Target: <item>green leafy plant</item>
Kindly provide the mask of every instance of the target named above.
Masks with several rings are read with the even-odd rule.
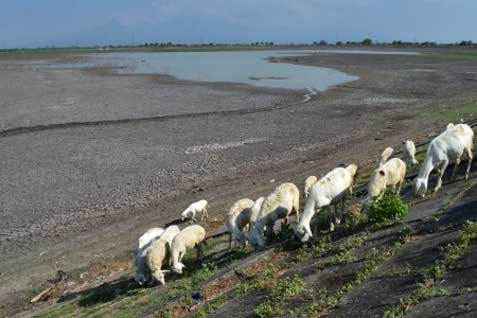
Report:
[[[256,307],[254,311],[255,316],[259,318],[266,318],[273,317],[273,313],[274,311],[272,305],[267,302],[265,302]]]
[[[383,222],[396,220],[400,220],[406,217],[408,214],[409,209],[407,204],[405,204],[397,193],[391,190],[386,190],[386,191],[381,198],[371,204],[368,209],[369,220],[373,222]]]
[[[477,236],[477,223],[466,221],[463,226],[463,230],[461,236],[458,241],[453,244],[449,244],[441,250],[445,252],[445,258],[437,261],[430,267],[424,270],[424,277],[423,281],[417,284],[418,288],[412,293],[406,297],[400,299],[400,303],[386,311],[384,314],[384,318],[404,318],[409,310],[414,306],[430,298],[448,296],[449,292],[447,289],[438,287],[439,283],[444,277],[448,268],[454,264],[463,256],[467,249],[471,240],[475,239]]]
[[[347,229],[351,229],[363,224],[366,224],[368,221],[368,215],[365,213],[348,213],[346,217],[344,227]]]
[[[275,284],[271,290],[270,295],[273,299],[279,300],[279,299],[292,297],[298,295],[304,291],[304,281],[299,277],[295,275],[293,278],[287,278],[280,280]]]
[[[299,276],[295,275],[295,276],[282,279],[273,282],[270,288],[268,288],[270,292],[266,302],[262,303],[254,309],[254,313],[256,317],[261,318],[276,317],[280,312],[280,306],[282,302],[286,300],[294,297],[304,292],[305,290],[305,285],[303,280]]]
[[[280,241],[290,240],[293,239],[294,233],[292,228],[290,225],[290,224],[281,223],[281,227],[279,232],[275,234],[274,235],[274,239]]]

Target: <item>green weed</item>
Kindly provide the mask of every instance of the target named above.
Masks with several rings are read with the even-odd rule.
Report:
[[[408,215],[409,209],[407,205],[402,200],[399,194],[391,190],[387,190],[380,199],[374,202],[368,207],[369,211],[368,213],[370,221],[375,222],[384,222],[388,221],[401,220]]]

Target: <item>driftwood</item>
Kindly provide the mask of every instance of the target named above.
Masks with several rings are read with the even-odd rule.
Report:
[[[53,294],[63,287],[62,283],[63,284],[67,281],[69,277],[67,273],[61,270],[57,270],[57,272],[54,278],[50,279],[47,280],[50,286],[31,299],[30,302],[31,304],[41,301],[46,301]]]
[[[44,290],[36,296],[35,297],[31,299],[30,303],[35,303],[37,302],[46,300],[53,289],[54,288],[50,287]]]

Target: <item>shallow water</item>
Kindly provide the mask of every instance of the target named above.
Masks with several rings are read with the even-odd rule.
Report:
[[[297,65],[281,63],[271,63],[265,58],[275,56],[307,54],[309,52],[258,51],[236,51],[234,52],[178,52],[156,53],[139,53],[133,52],[96,54],[93,61],[94,65],[111,65],[123,67],[117,71],[121,73],[144,74],[167,74],[182,80],[216,82],[225,82],[240,83],[263,87],[294,89],[312,89],[318,91],[322,91],[332,86],[359,79],[359,78],[331,68]]]
[[[359,78],[331,68],[268,62],[267,58],[277,56],[293,56],[309,54],[383,54],[404,55],[419,54],[412,52],[357,50],[299,50],[297,51],[242,51],[220,52],[128,52],[93,54],[93,59],[85,66],[99,66],[110,65],[119,67],[117,72],[129,74],[166,74],[182,80],[214,82],[223,82],[240,83],[263,87],[293,89],[303,90],[310,89],[317,91],[323,91],[332,86],[345,83]]]

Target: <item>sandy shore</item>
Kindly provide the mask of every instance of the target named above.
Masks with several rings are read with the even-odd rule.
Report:
[[[262,195],[283,181],[301,182],[307,174],[320,174],[339,164],[352,161],[364,164],[377,157],[384,146],[398,146],[404,138],[422,139],[436,129],[436,124],[421,115],[426,112],[437,112],[441,107],[475,100],[477,93],[477,62],[451,61],[433,56],[358,55],[320,54],[293,58],[280,58],[281,62],[333,67],[360,77],[358,81],[342,85],[316,95],[307,103],[281,109],[273,108],[302,100],[303,92],[254,88],[243,85],[185,82],[162,76],[116,75],[105,69],[43,69],[40,65],[85,59],[81,56],[62,56],[0,57],[0,130],[13,132],[0,134],[1,192],[0,254],[4,256],[0,262],[0,311],[13,308],[8,304],[26,297],[23,291],[41,282],[55,271],[54,264],[70,272],[94,261],[124,254],[131,250],[137,235],[152,224],[160,225],[174,218],[192,199],[207,198],[211,203],[212,227],[218,227],[228,206],[238,198]],[[46,127],[15,132],[16,127]],[[102,125],[70,124],[105,121]],[[123,120],[149,118],[144,120]]]

